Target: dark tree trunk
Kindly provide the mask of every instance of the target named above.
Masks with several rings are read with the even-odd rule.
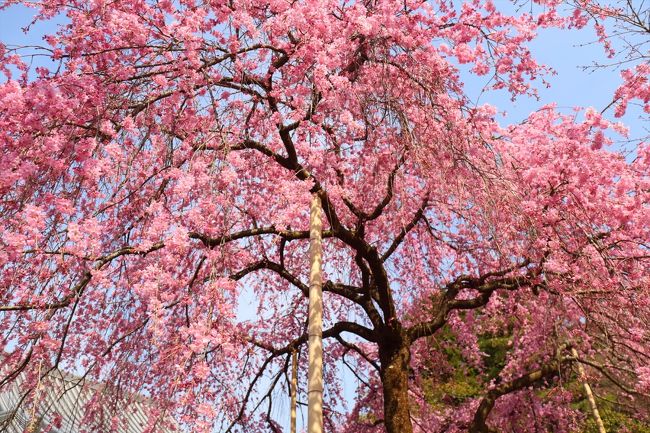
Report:
[[[486,421],[489,415],[495,404],[496,396],[488,392],[488,394],[481,402],[476,412],[473,420],[469,428],[469,433],[490,433],[493,431],[487,426]]]
[[[386,344],[379,344],[379,351],[381,363],[381,370],[380,374],[383,388],[384,410],[384,422],[387,433],[412,433],[412,426],[410,416],[410,411],[408,393],[408,386],[410,351],[410,346],[403,338],[399,338],[397,342],[393,342]]]

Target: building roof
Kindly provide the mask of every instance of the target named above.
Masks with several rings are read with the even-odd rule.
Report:
[[[24,392],[21,386],[25,378],[20,377],[11,384],[0,390],[0,431],[11,433],[37,433],[43,431],[55,433],[109,432],[114,433],[142,433],[149,424],[148,410],[153,406],[151,400],[139,395],[130,395],[127,403],[114,399],[114,403],[104,403],[90,421],[84,415],[86,405],[99,394],[107,392],[107,387],[64,373],[59,370],[52,370],[39,384],[34,391],[34,403],[23,398]],[[165,416],[164,421],[167,426],[161,426],[154,431],[158,432],[169,432],[178,431],[168,426],[174,424],[169,416]]]

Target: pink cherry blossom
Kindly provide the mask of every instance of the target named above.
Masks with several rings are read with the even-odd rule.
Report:
[[[278,431],[292,351],[300,354],[299,382],[306,379],[308,206],[311,194],[319,194],[324,212],[326,413],[327,431],[386,432],[535,431],[535,418],[546,431],[574,431],[583,421],[562,378],[575,378],[575,363],[584,363],[592,379],[607,377],[632,396],[647,395],[650,309],[650,145],[641,142],[630,159],[612,145],[627,129],[593,108],[564,114],[549,101],[520,124],[504,126],[495,120],[500,107],[474,106],[464,94],[459,65],[478,75],[491,74],[493,89],[506,89],[514,98],[530,93],[550,69],[536,61],[528,46],[541,27],[579,28],[612,15],[594,10],[598,2],[579,1],[567,12],[560,0],[536,1],[533,10],[504,12],[496,1],[382,1],[374,2],[236,0],[232,1],[60,0],[36,3],[10,0],[1,7],[19,4],[34,8],[37,21],[65,16],[65,23],[44,39],[53,65],[36,72],[16,50],[0,44],[0,68],[7,77],[0,85],[0,195],[0,327],[3,364],[0,388],[25,375],[19,391],[33,396],[43,367],[70,370],[113,391],[95,393],[83,410],[84,419],[118,419],[105,412],[112,402],[143,396],[153,401],[146,428],[154,432],[168,415],[188,431]],[[648,68],[645,62],[626,69],[614,98],[620,116],[633,101],[649,106]],[[480,373],[479,392],[441,405],[431,404],[430,393],[447,376],[465,368]],[[487,375],[489,360],[480,343],[486,335],[506,339],[505,358],[494,378]],[[351,373],[357,381],[356,399],[344,401]],[[461,367],[448,361],[449,350],[462,359]],[[648,417],[647,407],[634,416]]]

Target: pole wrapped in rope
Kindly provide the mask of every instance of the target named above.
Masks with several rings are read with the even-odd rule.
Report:
[[[291,404],[291,418],[290,423],[291,429],[291,433],[297,433],[296,426],[297,412],[296,408],[297,404],[297,351],[294,349],[292,352],[292,373],[290,390]]]
[[[607,433],[603,422],[598,410],[595,398],[588,382],[584,368],[578,359],[578,353],[575,348],[571,348],[571,353],[576,362],[580,379],[583,385],[587,399],[589,403],[591,411],[597,426],[599,433]]]
[[[310,207],[310,275],[309,298],[308,329],[308,351],[309,357],[308,380],[308,433],[323,433],[323,382],[322,373],[323,369],[322,360],[322,317],[323,313],[322,292],[322,217],[321,202],[318,194],[313,194]]]

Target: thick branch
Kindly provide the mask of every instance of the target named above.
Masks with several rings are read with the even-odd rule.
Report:
[[[284,267],[279,264],[266,259],[262,259],[249,265],[243,269],[229,276],[229,278],[237,281],[249,274],[256,271],[264,269],[271,270],[296,287],[307,297],[309,294],[309,286],[299,280],[299,278],[288,272]]]
[[[362,325],[352,322],[341,321],[336,323],[330,328],[323,331],[323,339],[333,337],[339,339],[341,334],[345,332],[351,333],[372,342],[375,342],[374,334],[372,330]],[[268,343],[250,338],[247,340],[252,344],[269,352],[275,357],[285,354],[291,353],[294,350],[298,350],[299,347],[308,341],[308,334],[305,333],[291,341],[285,347],[277,348]]]
[[[535,277],[539,276],[540,272],[539,268],[531,270],[522,276],[504,277],[509,273],[528,266],[531,262],[526,259],[516,265],[496,271],[489,272],[477,277],[462,275],[442,288],[441,295],[434,306],[435,314],[433,318],[428,321],[419,323],[411,327],[407,331],[412,341],[432,335],[446,323],[449,312],[455,309],[475,309],[486,305],[489,301],[492,294],[497,290],[515,290],[521,287],[531,285]],[[479,293],[476,297],[466,299],[455,299],[461,290],[473,290]]]
[[[278,235],[284,239],[288,240],[309,239],[309,231],[285,230],[279,230],[272,226],[267,227],[253,228],[217,237],[211,237],[207,235],[196,232],[191,232],[187,235],[192,239],[202,240],[203,244],[209,247],[213,247],[225,244],[236,240],[268,234]],[[331,230],[324,230],[322,236],[325,238],[334,236]]]
[[[540,369],[530,372],[510,381],[502,383],[489,391],[487,393],[481,401],[469,429],[469,433],[490,433],[494,431],[487,426],[486,421],[498,398],[502,396],[528,387],[536,383],[559,374],[561,363],[557,361],[553,361],[543,365]]]

